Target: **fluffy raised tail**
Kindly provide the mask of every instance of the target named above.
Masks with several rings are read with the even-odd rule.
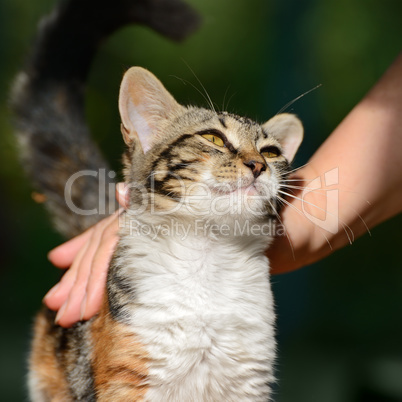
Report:
[[[45,205],[50,212],[56,227],[65,237],[72,237],[95,223],[114,208],[114,195],[107,190],[112,179],[108,177],[108,167],[97,147],[91,140],[84,114],[84,89],[90,66],[98,47],[102,40],[124,25],[135,23],[147,25],[163,35],[175,40],[182,40],[199,26],[199,17],[191,8],[180,0],[66,0],[60,2],[54,11],[41,21],[33,52],[25,68],[17,77],[12,94],[11,105],[24,165],[35,186],[45,197]],[[99,198],[99,188],[104,189],[101,204]]]

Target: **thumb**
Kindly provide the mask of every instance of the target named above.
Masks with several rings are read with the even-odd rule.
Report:
[[[121,182],[116,184],[116,198],[119,204],[125,209],[128,207],[129,203],[129,194],[128,189],[129,187],[123,182]]]

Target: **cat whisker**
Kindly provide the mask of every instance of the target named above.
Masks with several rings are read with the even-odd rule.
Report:
[[[319,195],[326,196],[326,192],[329,190],[319,188],[319,189],[312,188],[300,186],[287,185],[285,186],[280,186],[280,188],[287,188],[299,190],[308,190],[308,192],[310,192],[319,193],[316,195]],[[371,236],[371,232],[368,226],[363,218],[357,211],[357,210],[349,206],[347,207],[354,212],[356,214],[363,224],[368,234]],[[358,195],[358,193],[353,191],[343,190],[341,191],[352,193]],[[366,202],[370,205],[370,202],[367,200],[363,200]]]
[[[307,180],[303,179],[288,179],[282,178],[282,182],[304,182]]]
[[[229,105],[229,104],[232,99],[236,94],[236,92],[233,93],[229,98],[226,105],[225,106],[225,102],[226,96],[230,86],[229,85],[227,89],[226,89],[223,101],[223,106],[222,110],[224,110],[228,111]]]
[[[287,175],[295,172],[309,165],[310,163],[311,162],[307,162],[307,163],[291,170],[286,172]]]
[[[290,189],[303,190],[309,190],[309,192],[313,192],[320,191],[324,193],[328,190],[326,190],[321,188],[313,188],[301,186],[287,185],[280,185],[279,189],[280,188]]]
[[[222,110],[227,110],[225,106],[225,102],[228,91],[230,87],[230,86],[229,84],[225,91],[222,104]]]
[[[303,190],[306,189],[310,191],[321,191],[325,192],[329,190],[318,188],[312,188],[304,186],[297,186],[285,184],[280,184],[279,187],[282,188],[290,188]],[[360,195],[359,192],[350,190],[345,190],[342,186],[338,184],[337,187],[340,191],[349,193],[360,197],[362,201],[363,201],[369,205],[371,205],[370,201],[369,201]],[[288,182],[288,181],[292,182],[299,181],[305,181],[301,179],[296,179],[294,180],[281,180],[284,182]]]
[[[318,84],[318,85],[300,95],[291,101],[286,104],[278,111],[276,115],[277,115],[283,112],[297,101],[306,95],[312,92],[322,86],[322,84]]]
[[[215,114],[217,114],[216,110],[211,98],[208,93],[205,87],[202,83],[201,81],[190,66],[184,59],[183,61],[194,76],[203,90],[205,94],[204,99],[206,99],[211,109]],[[199,92],[202,94],[200,90]],[[195,85],[194,88],[196,88]],[[206,95],[206,98],[205,97]]]
[[[174,75],[170,75],[175,78],[176,78],[181,81],[186,85],[188,84],[192,87],[202,96],[209,106],[212,111],[216,112],[215,108],[209,96],[205,96],[205,94],[198,88],[192,83],[188,80],[186,80],[180,77]]]

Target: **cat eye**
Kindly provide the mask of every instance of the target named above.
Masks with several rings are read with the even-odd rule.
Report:
[[[281,154],[280,150],[276,147],[275,146],[271,146],[266,148],[265,148],[262,150],[261,151],[262,156],[269,159],[279,157]]]
[[[208,140],[209,141],[220,147],[224,147],[225,145],[223,139],[216,135],[212,134],[202,134],[201,136]]]

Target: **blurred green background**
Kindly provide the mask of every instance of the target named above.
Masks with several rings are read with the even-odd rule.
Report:
[[[87,113],[93,132],[115,169],[119,169],[122,146],[117,109],[117,92],[123,71],[130,65],[141,65],[154,72],[181,103],[207,104],[188,81],[199,87],[187,64],[193,69],[218,107],[262,121],[266,120],[288,102],[319,84],[323,86],[292,105],[289,111],[298,114],[305,124],[306,136],[296,163],[302,165],[375,82],[400,51],[402,34],[402,2],[398,0],[217,0],[189,0],[201,13],[204,21],[201,29],[182,45],[173,44],[144,27],[129,27],[119,32],[104,44],[95,61],[89,83]],[[325,402],[402,401],[402,300],[401,215],[373,230],[371,237],[367,235],[318,264],[293,273],[273,278],[278,316],[279,357],[278,362],[278,384],[275,400],[281,402]],[[50,10],[55,2],[49,0],[0,0],[0,186],[2,193],[0,200],[0,306],[1,310],[0,353],[0,401],[22,401],[27,399],[25,387],[26,363],[32,317],[41,304],[41,298],[59,276],[46,258],[46,253],[62,240],[50,226],[43,208],[32,201],[30,188],[18,160],[7,107],[7,97],[13,76],[22,64],[31,42],[40,16]]]

